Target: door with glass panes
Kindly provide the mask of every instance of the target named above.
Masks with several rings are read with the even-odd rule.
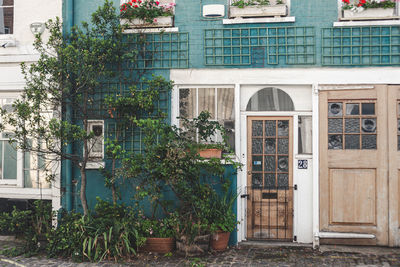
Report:
[[[319,91],[320,107],[319,111],[320,119],[320,217],[320,232],[333,232],[367,234],[375,236],[375,238],[365,238],[368,235],[358,235],[363,238],[350,238],[342,240],[321,240],[321,242],[335,243],[342,242],[357,244],[367,244],[388,245],[388,218],[389,214],[388,203],[388,141],[390,137],[388,133],[388,93],[387,86],[379,85],[372,87],[361,88],[357,90],[337,90]]]
[[[247,122],[248,137],[247,182],[247,239],[261,239],[292,240],[293,236],[293,215],[292,160],[292,117],[248,117]]]

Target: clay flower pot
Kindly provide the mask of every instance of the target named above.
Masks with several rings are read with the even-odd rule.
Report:
[[[211,248],[214,250],[218,251],[222,251],[226,249],[227,247],[230,235],[230,234],[231,233],[227,232],[218,231],[218,232],[213,234],[211,240]]]
[[[199,153],[200,157],[207,158],[221,158],[222,156],[222,151],[221,149],[211,148],[201,148],[203,149],[199,149]]]
[[[143,251],[161,253],[165,254],[166,253],[173,251],[175,248],[175,239],[173,238],[147,238],[146,241],[145,245],[141,248]]]

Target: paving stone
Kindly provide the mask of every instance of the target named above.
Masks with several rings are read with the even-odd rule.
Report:
[[[116,267],[139,266],[176,267],[177,266],[208,266],[212,267],[255,266],[276,266],[280,267],[293,266],[352,266],[369,267],[376,266],[381,267],[396,266],[400,266],[400,249],[366,248],[356,248],[352,253],[352,248],[346,247],[321,248],[321,251],[315,250],[309,247],[284,247],[260,246],[258,245],[254,247],[248,245],[231,248],[224,252],[212,252],[200,257],[192,257],[186,258],[176,255],[165,257],[161,255],[146,253],[140,253],[137,258],[125,263],[106,262],[96,263],[77,263],[63,259],[48,259],[44,256],[27,258],[21,256],[10,258],[0,256],[0,266],[11,267],[11,266],[28,267],[44,266],[49,267]],[[12,247],[18,245],[8,242],[0,241],[0,248],[5,246]]]

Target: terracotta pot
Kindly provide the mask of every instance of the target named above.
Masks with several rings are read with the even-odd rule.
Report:
[[[222,251],[226,249],[227,247],[230,235],[230,234],[231,233],[227,232],[218,231],[218,232],[213,234],[211,240],[211,248],[214,250],[218,251]]]
[[[200,157],[207,158],[221,158],[222,156],[222,151],[221,149],[209,148],[203,148],[205,149],[200,149],[199,152]]]
[[[210,240],[210,235],[205,235],[201,236],[196,236],[192,244],[188,244],[188,241],[186,237],[181,237],[181,239],[176,241],[176,245],[178,254],[184,255],[187,256],[197,256],[201,255],[205,253],[209,250]]]
[[[164,254],[173,251],[175,247],[175,239],[173,238],[147,238],[146,241],[145,245],[141,248],[143,251],[152,252],[162,253]]]

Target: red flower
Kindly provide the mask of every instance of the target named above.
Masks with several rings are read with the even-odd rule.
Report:
[[[133,6],[136,8],[139,6],[137,5]]]
[[[366,2],[366,0],[359,0],[359,2],[357,6],[359,7],[363,6]]]
[[[161,3],[158,1],[155,2],[157,6]]]
[[[342,2],[347,3],[345,4],[350,4],[350,0],[342,0]]]

